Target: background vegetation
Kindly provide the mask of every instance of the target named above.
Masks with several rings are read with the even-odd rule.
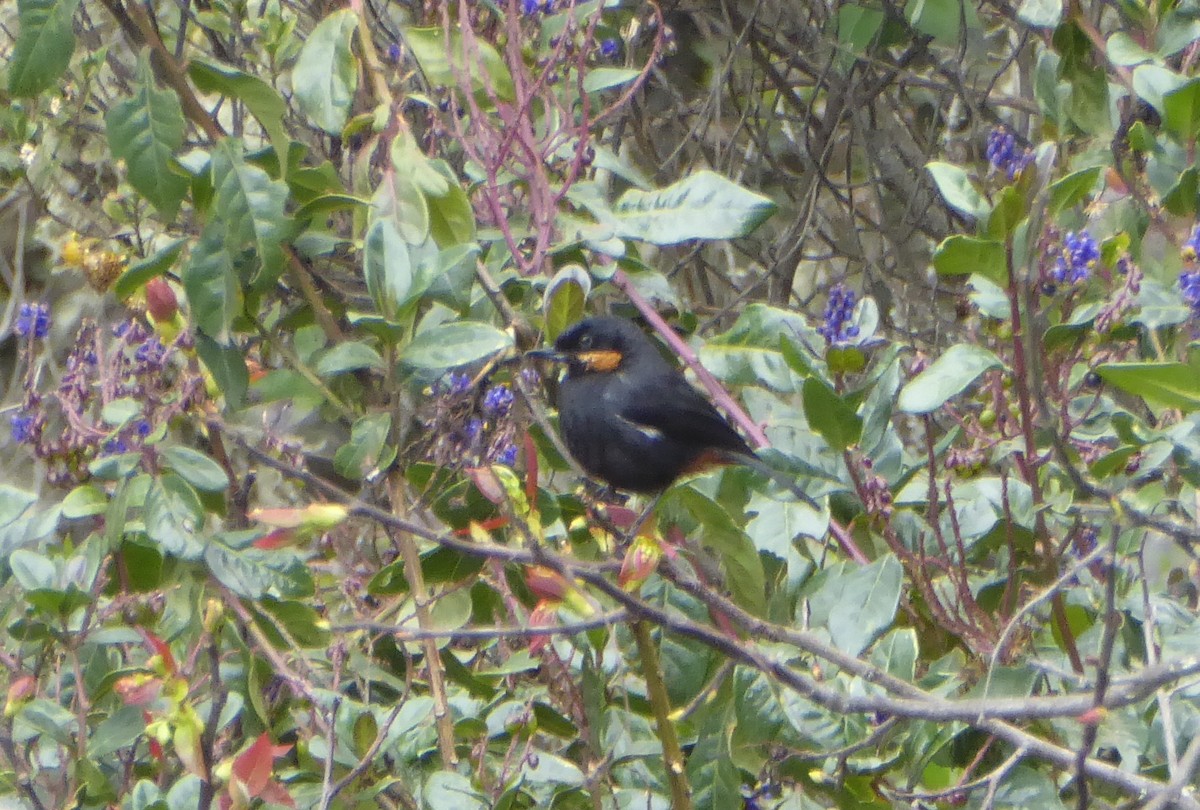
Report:
[[[377,2],[21,0],[0,7],[0,368],[4,381],[0,499],[1,665],[9,690],[0,728],[0,791],[4,807],[351,807],[444,808],[1195,807],[1200,751],[1197,486],[1200,482],[1200,269],[1197,264],[1200,8],[1194,2],[725,2]],[[589,311],[635,315],[681,358],[772,461],[822,504],[818,512],[744,469],[683,481],[664,495],[655,524],[632,542],[623,532],[639,504],[598,510],[554,438],[553,378],[515,358]]]

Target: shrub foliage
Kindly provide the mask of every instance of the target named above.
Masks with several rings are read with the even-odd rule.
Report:
[[[0,792],[10,807],[690,808],[1200,806],[1197,522],[1200,446],[1198,173],[1200,11],[1191,3],[967,3],[962,0],[672,5],[564,0],[332,4],[20,0],[3,8],[0,150],[5,452],[0,462],[1,660],[8,687],[0,734]],[[629,531],[643,506],[585,488],[556,436],[553,371],[520,358],[586,313],[635,316],[682,360],[773,466],[802,485],[818,509],[756,472],[731,468],[675,484],[640,531]]]

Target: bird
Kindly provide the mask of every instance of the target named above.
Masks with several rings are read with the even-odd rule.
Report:
[[[565,364],[568,370],[559,388],[559,420],[561,433],[569,453],[589,475],[615,489],[640,494],[659,493],[684,476],[719,465],[747,464],[778,480],[780,473],[768,467],[724,416],[660,352],[654,342],[633,322],[619,317],[599,316],[581,320],[557,336],[553,349],[529,351],[526,355]],[[786,486],[811,503],[791,481]]]

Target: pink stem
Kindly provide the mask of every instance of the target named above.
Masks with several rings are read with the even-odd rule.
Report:
[[[770,447],[770,442],[761,427],[748,415],[720,382],[701,364],[697,355],[687,343],[683,341],[639,292],[623,271],[618,269],[611,280],[614,285],[623,291],[632,303],[689,368],[693,370],[704,387],[712,397],[749,436],[758,449]]]

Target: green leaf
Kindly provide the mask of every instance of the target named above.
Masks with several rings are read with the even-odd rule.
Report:
[[[313,583],[308,569],[298,557],[289,552],[277,550],[266,551],[255,548],[235,549],[215,539],[207,544],[204,551],[205,562],[214,576],[236,594],[248,599],[260,599],[265,596],[280,598],[294,598],[312,595]]]
[[[386,195],[383,205],[387,216],[393,217],[401,233],[410,244],[420,245],[428,238],[430,227],[427,197],[445,196],[458,183],[456,176],[441,162],[435,163],[422,152],[412,137],[396,136],[390,150],[392,169],[384,173],[374,204],[379,205],[379,194]]]
[[[476,237],[476,222],[473,208],[466,192],[454,177],[451,169],[441,160],[429,161],[435,169],[448,176],[450,181],[446,192],[439,195],[426,194],[429,222],[429,232],[440,249],[444,250],[459,246],[468,245]]]
[[[772,745],[804,745],[803,738],[796,734],[794,725],[789,721],[786,691],[762,673],[749,667],[739,665],[734,669],[733,691],[734,709],[737,721],[733,745],[759,745],[765,743]]]
[[[295,214],[295,220],[303,222],[307,222],[321,215],[345,211],[352,212],[369,206],[369,201],[345,193],[328,193],[313,197],[297,210]],[[295,186],[290,184],[293,194],[295,194]]]
[[[455,772],[442,770],[433,773],[425,783],[423,791],[424,802],[430,810],[489,810],[491,805],[486,798],[475,790],[469,779]]]
[[[394,222],[389,219],[379,219],[369,224],[364,243],[364,275],[367,287],[380,315],[389,320],[397,320],[404,309],[424,292],[422,283],[423,279],[416,277],[408,244],[401,235]]]
[[[705,169],[666,188],[648,192],[637,189],[627,190],[613,207],[613,220],[602,225],[611,225],[615,236],[644,241],[658,245],[671,245],[695,239],[709,240],[738,238],[750,234],[776,210],[775,203],[763,196],[743,188],[717,173]]]
[[[597,92],[621,86],[634,80],[641,74],[640,70],[629,68],[598,67],[588,71],[583,81],[583,88],[586,93]]]
[[[372,216],[374,221],[388,220],[408,244],[419,245],[425,241],[430,232],[430,221],[428,204],[425,196],[408,176],[400,172],[386,172],[372,199]]]
[[[966,22],[968,29],[979,29],[979,21],[973,4],[964,3],[959,0],[915,0],[904,5],[904,14],[915,29],[922,34],[931,36],[941,44],[957,48],[963,37],[962,23]]]
[[[692,807],[696,810],[727,810],[745,805],[741,790],[741,780],[730,745],[729,729],[733,721],[732,701],[726,689],[715,699],[721,703],[717,706],[710,706],[704,723],[698,731],[696,744],[687,760],[687,782],[693,793]]]
[[[178,558],[192,560],[200,558],[204,552],[204,544],[198,535],[203,525],[204,510],[198,495],[182,477],[170,473],[151,483],[145,502],[145,528],[147,536],[165,552]]]
[[[295,600],[280,600],[268,597],[261,600],[259,605],[264,613],[270,615],[270,621],[263,615],[256,616],[256,622],[272,642],[283,649],[291,649],[293,641],[301,647],[316,648],[324,648],[329,644],[330,636],[327,623],[311,605]],[[287,639],[276,629],[277,625],[287,631]]]
[[[202,491],[217,492],[224,490],[229,484],[228,474],[218,463],[200,451],[181,445],[166,446],[161,451],[166,465],[172,469],[191,485]]]
[[[744,309],[729,331],[711,339],[700,350],[701,361],[713,374],[727,384],[740,385],[765,385],[775,390],[789,392],[799,390],[792,363],[809,367],[813,360],[795,348],[794,343],[806,346],[820,346],[825,342],[807,323],[802,316],[790,311],[761,304],[751,304]],[[806,373],[798,368],[797,374]]]
[[[1014,768],[998,785],[995,795],[994,807],[1019,808],[1039,807],[1048,810],[1062,810],[1068,806],[1062,800],[1059,789],[1054,780],[1047,774],[1022,764]]]
[[[580,265],[572,264],[561,268],[554,276],[546,287],[543,303],[543,312],[545,321],[546,344],[552,344],[563,331],[582,317],[584,313],[586,301],[591,290],[591,278]]]
[[[242,293],[231,254],[227,248],[227,225],[222,219],[213,218],[206,224],[181,276],[191,310],[192,318],[200,332],[220,343],[229,343],[232,321],[243,311]]]
[[[364,272],[368,288],[382,316],[390,320],[398,319],[407,308],[425,294],[433,280],[433,274],[425,264],[414,264],[411,245],[416,246],[425,242],[431,230],[430,208],[425,197],[406,172],[388,171],[373,196],[365,241]]]
[[[1109,59],[1115,66],[1130,67],[1154,61],[1156,56],[1146,50],[1125,31],[1119,31],[1109,36],[1106,45],[1106,52]]]
[[[840,396],[822,380],[814,376],[805,379],[802,390],[805,414],[809,424],[836,451],[842,452],[856,443],[860,439],[863,423],[862,418],[856,413],[856,409]]]
[[[357,26],[357,17],[352,9],[343,9],[334,12],[321,21],[308,36],[293,69],[292,82],[300,108],[319,128],[331,135],[340,136],[346,124],[358,83],[359,66],[350,46]]]
[[[236,139],[226,139],[219,142],[212,154],[211,169],[215,195],[212,213],[214,218],[225,222],[224,247],[237,267],[242,270],[242,281],[263,290],[274,283],[282,273],[285,262],[283,246],[291,237],[293,225],[285,210],[289,193],[285,182],[272,180],[266,172],[244,160],[241,143]]]
[[[1012,234],[1026,214],[1024,197],[1016,187],[1011,185],[1003,188],[996,197],[994,205],[987,219],[986,232],[989,237],[999,240],[1003,240]]]
[[[245,355],[237,345],[223,346],[205,335],[197,335],[196,340],[196,351],[213,378],[217,388],[224,397],[229,409],[239,409],[244,402],[249,385],[249,373],[245,363]]]
[[[278,157],[281,174],[286,174],[288,153],[290,141],[283,120],[287,112],[286,104],[280,94],[264,80],[227,65],[203,59],[193,58],[188,65],[189,76],[198,89],[205,93],[215,93],[240,100],[260,124],[270,141]]]
[[[9,93],[18,97],[33,97],[56,84],[69,65],[75,46],[72,18],[80,0],[18,0],[17,5],[19,31],[7,65]]]
[[[947,162],[929,162],[926,167],[947,204],[956,210],[977,220],[986,219],[991,207],[983,196],[976,190],[967,173],[962,167]]]
[[[480,251],[479,245],[472,243],[445,248],[439,252],[429,271],[432,279],[426,292],[426,297],[444,304],[452,309],[465,311],[472,303],[472,286],[475,279],[475,267]]]
[[[94,484],[83,484],[74,488],[64,499],[62,505],[62,514],[65,519],[76,519],[104,513],[108,506],[109,498],[107,494]]]
[[[37,500],[37,494],[5,484],[0,484],[0,527],[7,526],[23,516],[26,512]]]
[[[752,494],[745,513],[753,516],[746,525],[746,532],[758,551],[768,553],[781,560],[789,559],[791,543],[800,536],[819,538],[824,537],[829,527],[829,515],[816,512],[808,504],[797,501],[782,501],[756,491]]]
[[[430,370],[442,370],[466,365],[506,350],[512,346],[512,338],[506,333],[489,324],[471,321],[460,321],[440,325],[421,331],[408,346],[401,358],[402,362],[411,367]]]
[[[114,283],[114,294],[120,300],[125,301],[151,279],[163,275],[175,263],[186,243],[185,239],[176,239],[154,254],[130,265]]]
[[[43,734],[62,745],[69,745],[73,735],[79,732],[76,715],[65,707],[46,698],[35,698],[21,708],[17,716],[19,720],[32,726],[36,732]]]
[[[144,734],[146,726],[141,707],[132,705],[120,708],[97,725],[88,740],[87,750],[89,758],[93,758],[98,761],[113,754],[118,750],[132,745]]]
[[[1156,64],[1147,64],[1136,67],[1133,73],[1133,87],[1136,94],[1142,99],[1153,106],[1160,114],[1164,114],[1164,96],[1181,87],[1187,81],[1178,74]]]
[[[149,476],[140,476],[136,479],[126,479],[119,483],[105,513],[104,526],[104,540],[110,548],[115,548],[123,538],[127,524],[127,514],[132,495],[134,481],[141,483],[150,481]]]
[[[1049,188],[1049,194],[1048,215],[1053,219],[1065,210],[1071,208],[1085,200],[1093,191],[1100,176],[1103,167],[1098,166],[1074,172],[1051,184]]]
[[[955,344],[915,378],[905,385],[899,394],[898,407],[902,412],[914,414],[929,413],[963,391],[983,373],[1004,366],[999,358],[987,349],[977,346],[965,344]]]
[[[1191,12],[1179,7],[1175,7],[1161,18],[1156,35],[1156,54],[1163,59],[1181,51],[1200,38],[1200,21],[1193,18]]]
[[[853,4],[844,4],[838,10],[838,43],[852,54],[857,56],[865,53],[868,47],[874,40],[883,24],[884,14],[882,10]]]
[[[903,568],[893,555],[889,554],[864,566],[839,563],[824,570],[813,580],[815,590],[809,600],[809,620],[813,627],[827,627],[834,644],[848,654],[857,656],[892,624],[899,601],[903,580]]]
[[[127,452],[118,454],[99,456],[88,463],[88,470],[93,476],[103,480],[115,481],[131,474],[141,463],[141,454],[137,452]]]
[[[121,427],[136,417],[141,414],[141,404],[132,397],[122,397],[104,404],[101,410],[101,420],[106,424],[113,427]]]
[[[919,654],[919,643],[916,631],[911,628],[899,628],[890,632],[877,643],[871,653],[871,662],[886,671],[894,677],[909,682],[914,680]]]
[[[705,546],[718,554],[726,574],[726,579],[736,602],[757,615],[763,615],[766,608],[765,593],[765,575],[761,559],[755,546],[723,506],[687,483],[670,489],[660,503],[661,515],[669,522],[676,522],[687,536],[697,536]]]
[[[1163,121],[1166,129],[1183,142],[1191,142],[1200,132],[1200,78],[1192,80],[1163,95]]]
[[[935,268],[939,275],[955,275],[978,274],[1003,287],[1008,285],[1008,273],[1004,246],[1001,242],[956,234],[945,239],[935,250],[933,259]]]
[[[8,557],[8,564],[18,584],[27,591],[44,590],[52,590],[57,589],[58,585],[57,569],[52,561],[43,555],[27,549],[17,549]]]
[[[448,38],[441,27],[403,27],[404,41],[419,64],[426,80],[433,86],[459,86],[456,68],[470,78],[472,92],[479,93],[490,88],[501,101],[512,101],[516,95],[510,72],[496,48],[489,42],[477,39],[473,43],[472,48],[479,63],[464,65],[462,35],[455,24]]]
[[[365,343],[356,340],[337,344],[321,354],[316,363],[316,373],[324,378],[359,369],[370,369],[381,371],[385,368],[383,359],[375,349]]]
[[[350,439],[335,452],[334,465],[338,473],[348,478],[356,480],[361,479],[378,469],[392,424],[391,415],[386,412],[362,417],[356,420],[352,428]],[[394,456],[394,452],[388,454],[388,463]]]
[[[180,102],[175,92],[157,89],[148,54],[144,51],[138,65],[136,84],[133,97],[112,105],[105,119],[109,145],[114,155],[125,161],[129,184],[149,201],[168,222],[173,220],[189,187],[189,179],[173,170],[172,159],[184,142],[185,122]]]
[[[1103,380],[1127,392],[1141,397],[1148,402],[1168,408],[1177,408],[1186,413],[1200,409],[1200,370],[1193,366],[1181,363],[1108,363],[1097,366],[1095,370]]]
[[[1163,207],[1176,216],[1193,216],[1197,209],[1197,198],[1200,193],[1200,174],[1195,166],[1191,166],[1182,172],[1173,186],[1164,194],[1162,199]]]
[[[1017,11],[1019,20],[1033,27],[1054,29],[1060,24],[1063,12],[1063,0],[1023,0]]]

